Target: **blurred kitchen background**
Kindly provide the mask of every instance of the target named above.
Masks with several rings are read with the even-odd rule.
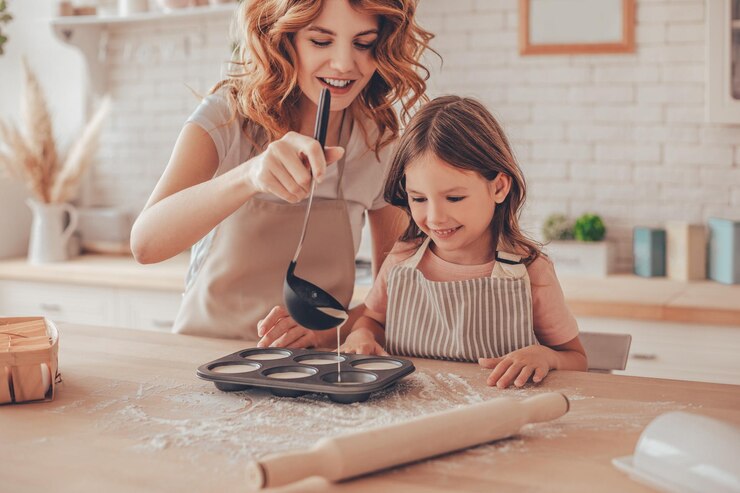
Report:
[[[594,331],[632,334],[632,349],[627,371],[643,375],[740,383],[740,289],[738,285],[740,250],[740,103],[732,91],[740,92],[740,76],[736,77],[740,20],[736,0],[602,0],[587,2],[576,0],[421,0],[417,11],[420,24],[437,35],[431,44],[444,61],[428,54],[429,97],[451,93],[479,98],[500,120],[511,139],[529,185],[527,205],[522,217],[524,229],[543,240],[542,226],[557,213],[564,226],[548,238],[569,239],[573,221],[585,213],[599,215],[610,251],[591,253],[553,247],[566,295],[582,326]],[[0,27],[8,39],[0,56],[0,119],[17,122],[24,82],[22,56],[37,75],[52,113],[56,139],[63,149],[73,140],[104,95],[111,95],[112,108],[102,132],[100,148],[74,205],[92,209],[86,217],[90,235],[98,235],[103,252],[125,244],[131,220],[143,206],[165,166],[178,133],[199,100],[224,73],[232,44],[229,27],[235,3],[204,2],[192,7],[187,0],[77,0],[69,3],[47,0],[9,0],[5,8],[14,18]],[[123,256],[90,255],[36,268],[23,260],[32,218],[14,182],[0,177],[0,252],[0,315],[45,313],[75,322],[167,330],[178,305],[186,259],[144,268]],[[627,31],[627,41],[611,52],[577,53],[575,49],[538,54],[535,44],[562,44],[562,37],[588,25]],[[529,39],[522,40],[522,9],[529,9]],[[13,238],[24,247],[8,247]],[[587,22],[572,23],[576,14]]]

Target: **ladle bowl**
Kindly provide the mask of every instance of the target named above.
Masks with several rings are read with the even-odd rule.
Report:
[[[312,330],[326,330],[337,326],[344,322],[344,317],[340,318],[327,314],[333,310],[345,312],[345,309],[340,302],[324,290],[312,283],[295,275],[296,261],[290,263],[284,284],[284,299],[288,312],[297,323]]]
[[[301,325],[312,330],[326,330],[338,326],[346,320],[347,316],[346,309],[332,296],[321,288],[310,282],[295,275],[296,264],[305,236],[315,188],[315,177],[312,177],[310,193],[303,225],[302,231],[295,255],[287,270],[283,291],[286,308],[295,321]],[[318,105],[315,124],[314,137],[323,148],[325,144],[331,101],[330,91],[324,87],[321,92]]]

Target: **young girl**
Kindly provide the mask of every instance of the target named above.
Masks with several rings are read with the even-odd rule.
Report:
[[[366,210],[374,243],[374,263],[379,263],[405,225],[402,213],[384,202],[382,189],[390,159],[390,145],[398,136],[399,120],[394,106],[404,115],[422,99],[425,88],[424,69],[418,61],[432,35],[415,24],[415,0],[244,0],[235,13],[241,30],[236,72],[216,86],[185,124],[166,169],[132,231],[132,252],[142,264],[163,261],[193,246],[186,290],[174,330],[182,333],[254,340],[262,336],[259,345],[300,347],[332,344],[336,331],[315,332],[297,325],[281,305],[283,280],[299,240],[312,174],[318,181],[308,229],[296,275],[318,284],[347,305],[354,288],[354,263]],[[320,93],[324,87],[331,91],[331,109],[325,150],[311,137]]]
[[[348,353],[385,354],[384,347],[392,354],[478,362],[484,367],[493,369],[487,384],[504,388],[512,384],[521,387],[530,379],[539,383],[551,369],[587,370],[585,352],[579,340],[577,323],[568,309],[552,265],[535,242],[524,236],[518,226],[518,215],[525,198],[525,181],[501,127],[483,105],[470,99],[446,95],[427,104],[412,118],[401,138],[385,187],[385,200],[409,213],[412,221],[384,263],[366,302],[363,316],[357,320],[342,349]]]

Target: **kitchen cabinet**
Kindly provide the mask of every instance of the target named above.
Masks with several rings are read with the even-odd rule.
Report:
[[[167,331],[171,330],[182,300],[182,293],[177,292],[127,289],[122,289],[118,291],[119,309],[119,326],[148,330]]]
[[[111,327],[115,326],[149,330],[170,331],[182,298],[181,292],[173,291],[142,289],[131,289],[58,283],[10,280],[1,280],[0,285],[0,316],[44,316],[59,322],[68,322]]]
[[[740,3],[736,0],[706,0],[706,51],[707,55],[706,90],[706,120],[713,123],[740,123]]]
[[[72,321],[86,324],[115,325],[115,300],[102,290],[95,287],[19,281],[0,281],[0,316],[42,316],[61,321]]]
[[[622,319],[579,317],[579,328],[583,331],[602,333],[628,333],[632,335],[630,354],[625,371],[612,372],[624,375],[712,382],[735,384],[740,384],[740,335],[740,328],[708,325],[668,323],[664,322],[626,320]]]

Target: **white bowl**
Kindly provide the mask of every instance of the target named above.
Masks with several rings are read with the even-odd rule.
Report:
[[[700,415],[677,411],[664,414],[654,419],[643,431],[636,446],[634,455],[612,459],[612,464],[635,480],[667,492],[686,493],[740,493],[740,428],[719,420]]]

